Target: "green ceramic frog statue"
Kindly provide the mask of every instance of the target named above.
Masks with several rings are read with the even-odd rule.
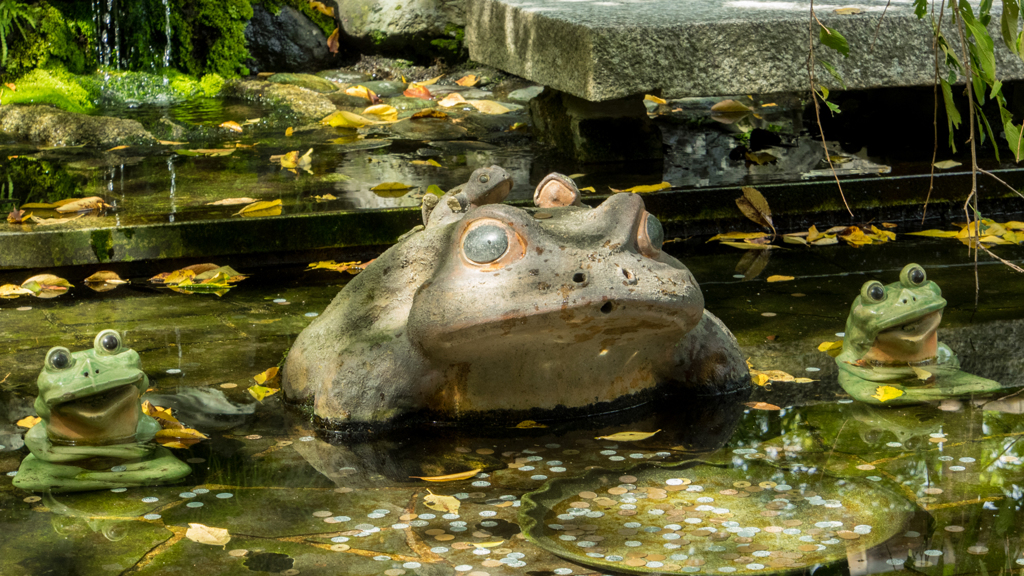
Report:
[[[876,405],[903,405],[992,392],[1002,388],[999,383],[961,371],[959,360],[950,348],[937,340],[937,331],[946,302],[939,287],[928,279],[923,267],[909,263],[901,272],[899,281],[885,286],[874,279],[865,283],[853,304],[847,321],[842,353],[836,358],[840,385],[855,399]]]
[[[71,492],[168,483],[182,478],[191,472],[189,466],[175,458],[168,449],[156,445],[153,440],[161,426],[155,419],[143,413],[139,397],[148,388],[148,378],[142,370],[138,353],[124,345],[120,334],[113,330],[104,330],[95,337],[92,349],[73,353],[64,347],[54,347],[47,352],[43,369],[38,378],[38,394],[34,406],[42,421],[27,432],[25,442],[31,453],[23,462],[14,480],[14,486],[33,491]]]

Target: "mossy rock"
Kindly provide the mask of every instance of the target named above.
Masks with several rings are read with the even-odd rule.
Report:
[[[331,81],[346,84],[358,84],[370,81],[371,77],[364,73],[347,69],[333,69],[331,70],[325,70],[317,72],[316,75]]]
[[[269,77],[267,81],[275,83],[293,85],[323,94],[333,93],[338,91],[338,86],[332,82],[316,75],[299,73],[277,73]]]
[[[379,81],[364,82],[360,84],[375,93],[381,97],[399,96],[403,93],[407,86],[404,82],[381,80]]]
[[[52,70],[36,69],[24,75],[15,82],[16,91],[3,89],[2,103],[7,104],[48,104],[70,112],[86,113],[95,110],[93,102],[96,92],[86,87],[74,76],[64,71],[57,69]]]

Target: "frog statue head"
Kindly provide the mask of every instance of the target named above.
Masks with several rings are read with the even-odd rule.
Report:
[[[924,269],[916,264],[908,264],[902,269],[899,281],[885,286],[876,280],[866,282],[852,305],[846,326],[842,353],[836,358],[840,384],[855,399],[873,404],[902,405],[991,392],[1002,389],[999,383],[960,371],[960,361],[949,347],[938,341],[937,332],[946,303],[937,284],[928,280]]]
[[[289,400],[310,403],[321,424],[334,428],[379,428],[428,420],[460,421],[475,420],[502,426],[522,420],[585,415],[633,406],[653,399],[657,390],[685,390],[688,396],[717,394],[748,387],[748,372],[733,335],[705,309],[702,293],[686,266],[662,250],[664,229],[636,194],[616,194],[594,209],[583,205],[573,180],[555,173],[541,180],[534,196],[535,209],[501,204],[513,185],[506,171],[496,166],[473,171],[470,181],[439,197],[428,194],[423,202],[423,228],[418,226],[353,279],[318,318],[299,335],[285,362],[283,387]]]
[[[66,492],[174,482],[190,473],[190,468],[178,460],[166,449],[155,445],[152,440],[161,427],[156,420],[142,412],[139,398],[148,386],[148,378],[142,370],[138,353],[124,345],[120,334],[113,330],[104,330],[95,337],[92,349],[73,353],[61,346],[51,348],[46,355],[43,369],[38,378],[38,394],[34,406],[42,421],[26,433],[25,442],[31,453],[23,462],[14,480],[15,485],[26,490]]]

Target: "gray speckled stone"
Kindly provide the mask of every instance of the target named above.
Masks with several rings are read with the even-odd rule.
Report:
[[[807,91],[808,3],[753,0],[683,2],[679,0],[467,0],[466,42],[472,59],[588,100],[601,101],[661,89],[666,97]],[[850,57],[845,59],[827,48],[820,53],[837,67],[850,89],[932,84],[933,74],[930,24],[915,18],[911,2],[894,2],[888,9],[873,47],[869,49],[887,0],[854,0],[841,4],[818,4],[815,11],[822,22],[840,31],[850,42]],[[1001,81],[1024,78],[1024,65],[1003,46],[998,30],[1000,3],[995,3],[989,30],[996,44],[997,72]],[[857,15],[835,15],[838,6],[855,6],[865,11]],[[831,87],[836,82],[822,69],[822,80]]]

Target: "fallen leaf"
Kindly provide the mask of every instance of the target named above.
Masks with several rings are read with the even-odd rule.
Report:
[[[716,235],[710,238],[707,242],[718,240],[742,240],[763,238],[767,238],[769,235],[763,232],[728,232],[728,233]]]
[[[197,442],[204,439],[208,439],[208,436],[194,429],[181,427],[176,428],[172,427],[162,429],[154,434],[157,440],[163,439],[174,440],[193,440]]]
[[[13,284],[0,285],[0,298],[7,299],[14,299],[24,295],[33,295],[32,291],[25,289]]]
[[[340,47],[340,27],[338,27],[330,35],[327,40],[327,45],[330,53],[335,54],[337,53]]]
[[[23,210],[14,210],[8,214],[7,221],[12,224],[20,224],[32,216],[32,212],[26,212]]]
[[[372,104],[377,104],[380,100],[378,96],[371,90],[361,85],[355,85],[357,86],[352,86],[345,89],[344,93],[350,96],[364,98]]]
[[[435,109],[432,108],[423,110],[416,112],[410,117],[414,119],[425,118],[439,118],[443,119],[449,117],[445,112]]]
[[[276,379],[278,375],[279,369],[278,367],[272,367],[254,376],[253,379],[257,384],[262,385],[268,381],[272,381]]]
[[[58,213],[85,212],[83,211],[100,210],[111,206],[106,204],[101,197],[95,196],[86,198],[66,200],[59,203],[60,205],[55,208]]]
[[[319,122],[333,127],[350,128],[359,128],[371,124],[372,121],[356,114],[347,111],[339,110],[329,115]]]
[[[579,188],[580,193],[581,192],[592,193],[596,193],[596,189],[592,186],[589,187]]]
[[[282,210],[282,199],[270,201],[261,201],[250,204],[246,206],[232,216],[254,217],[271,216],[280,215]]]
[[[783,235],[783,242],[787,243],[804,245],[808,245],[808,242],[805,237],[803,237],[791,234]]]
[[[471,105],[483,114],[492,115],[498,115],[506,113],[510,111],[510,109],[497,102],[489,100],[468,100],[467,103]]]
[[[128,282],[120,278],[115,272],[109,271],[98,271],[85,279],[84,282],[91,283],[127,284]]]
[[[761,193],[752,187],[742,187],[743,196],[734,200],[743,214],[751,220],[760,225],[770,228],[774,236],[775,230],[772,221],[770,208],[767,201]]]
[[[225,546],[230,541],[231,537],[227,529],[211,527],[198,523],[189,523],[189,527],[185,534],[185,537],[198,543],[213,545]]]
[[[333,195],[328,193],[321,196],[311,196],[317,202],[324,202],[328,201],[337,200],[337,198]]]
[[[932,373],[916,366],[911,366],[911,367],[918,379],[925,381],[929,380],[933,377]]]
[[[294,132],[293,127],[288,127],[285,132],[285,136],[287,137],[291,137],[292,136]]]
[[[403,196],[414,187],[398,182],[385,182],[371,188],[369,189],[379,196],[386,197],[398,197]]]
[[[392,106],[384,104],[377,104],[379,105],[370,106],[363,110],[363,114],[375,116],[386,122],[393,122],[397,121],[398,112],[397,109]]]
[[[770,283],[790,281],[796,278],[791,276],[777,275],[772,275],[765,280]]]
[[[407,88],[403,92],[403,96],[414,98],[428,100],[434,99],[430,91],[426,88],[424,84],[418,83],[410,83]]]
[[[518,423],[514,428],[521,429],[547,428],[548,426],[540,424],[535,421],[529,420],[525,420]]]
[[[433,85],[442,78],[445,76],[443,74],[436,77],[423,81],[418,82],[417,84],[425,86],[429,85]]]
[[[119,145],[121,146],[116,146],[110,149],[106,150],[106,152],[121,150],[129,148],[129,146],[125,145]]]
[[[747,159],[759,165],[763,165],[778,160],[778,158],[767,152],[749,152],[749,151],[744,154]]]
[[[208,203],[205,205],[222,206],[228,206],[242,204],[250,204],[258,201],[252,198],[244,197],[240,197],[238,198],[230,198],[224,199],[217,201]]]
[[[471,543],[475,548],[480,549],[487,549],[499,546],[505,542],[504,540],[500,540],[496,541],[485,542],[475,543]]]
[[[178,141],[162,140],[158,140],[158,143],[164,145],[182,145],[188,143],[186,142]]]
[[[162,429],[179,429],[184,427],[179,420],[173,417],[171,408],[167,408],[155,406],[147,400],[142,403],[141,408],[143,413],[158,420],[161,425]]]
[[[751,110],[751,108],[735,100],[727,99],[717,103],[711,107],[711,112],[726,113],[730,113],[747,112]]]
[[[611,435],[598,437],[594,438],[600,440],[607,440],[619,442],[631,442],[644,440],[653,436],[662,430],[660,429],[650,433],[642,432],[632,432],[634,431],[616,433]]]
[[[41,418],[36,416],[27,416],[15,422],[16,426],[25,428],[30,429],[41,421]]]
[[[423,496],[424,505],[429,508],[438,511],[455,514],[459,510],[461,503],[458,499],[452,496],[439,495],[431,493],[428,489],[428,494]]]
[[[227,121],[218,125],[218,127],[226,129],[235,132],[240,133],[244,132],[242,127],[239,123],[232,121]]]
[[[465,480],[473,477],[483,470],[480,468],[475,469],[463,472],[439,476],[426,477],[416,476],[410,476],[410,478],[420,479],[421,480],[431,482],[447,482]]]
[[[775,411],[782,410],[779,406],[772,404],[764,402],[746,402],[743,404],[755,410]]]
[[[655,103],[659,105],[666,105],[667,101],[659,97],[649,94],[644,95],[644,101],[649,101]]]
[[[837,357],[842,352],[843,346],[843,340],[831,342],[827,341],[820,344],[817,348],[820,352],[825,352],[832,357]]]
[[[327,7],[324,3],[314,0],[310,0],[309,6],[313,9],[318,11],[323,14],[331,18],[335,17],[334,16],[334,7]]]
[[[466,87],[470,87],[474,86],[478,83],[480,79],[477,75],[470,74],[456,80],[456,84],[460,86]]]
[[[962,165],[961,163],[953,160],[944,160],[933,163],[933,167],[940,169],[950,169]]]
[[[863,12],[860,8],[854,7],[841,7],[843,8],[838,8],[833,11],[837,14],[844,15],[850,15],[859,14]]]
[[[445,108],[452,107],[457,105],[466,103],[465,98],[458,93],[451,93],[446,95],[442,100],[438,101],[438,105]]]
[[[357,261],[340,263],[331,260],[311,263],[306,270],[327,269],[339,272],[348,272],[352,274],[356,274],[362,271],[370,262],[365,263]]]
[[[767,250],[751,250],[744,253],[734,270],[738,274],[743,274],[743,281],[749,281],[757,277],[765,268],[769,262],[771,257],[771,252]]]
[[[648,193],[671,188],[671,184],[665,181],[658,184],[633,186],[629,188],[620,190],[609,187],[610,190],[615,193]]]
[[[21,284],[21,288],[31,291],[33,296],[41,298],[54,298],[66,292],[72,286],[67,280],[51,274],[40,274],[32,277],[26,280]]]
[[[778,248],[778,246],[767,244],[760,244],[748,242],[722,242],[719,244],[741,249],[752,250],[769,250]]]
[[[280,392],[280,388],[271,388],[258,385],[254,385],[247,388],[247,391],[258,401],[262,402],[263,399],[276,393]]]
[[[35,225],[42,227],[59,225],[71,222],[83,217],[85,214],[79,214],[73,217],[63,218],[40,218],[34,215],[29,217],[28,221]]]
[[[11,90],[13,91],[17,91],[16,86],[14,83],[4,83],[4,87],[5,86]]]
[[[431,166],[435,167],[442,168],[443,166],[435,160],[431,159],[426,160],[413,160],[411,163],[414,165],[427,166]]]
[[[890,386],[884,385],[876,388],[876,393],[870,397],[877,399],[882,403],[897,398],[904,395],[903,390]]]
[[[179,149],[173,150],[175,153],[187,156],[200,156],[217,157],[230,155],[235,152],[238,148],[223,148],[219,149]]]

